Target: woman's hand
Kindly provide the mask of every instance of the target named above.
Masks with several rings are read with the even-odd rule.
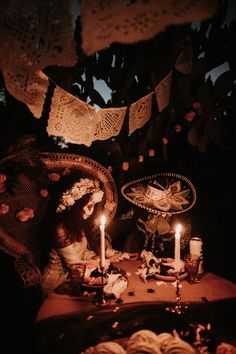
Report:
[[[109,261],[112,262],[116,262],[125,261],[123,260],[128,261],[135,260],[139,259],[140,255],[139,253],[131,253],[125,252],[121,252],[117,254],[116,254],[109,258]]]
[[[119,262],[120,261],[121,253],[120,254],[118,253],[114,255],[110,257],[109,256],[109,260],[112,264],[112,262]]]

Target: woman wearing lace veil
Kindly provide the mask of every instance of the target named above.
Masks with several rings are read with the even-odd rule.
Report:
[[[95,222],[99,209],[99,205],[103,203],[105,198],[100,181],[93,177],[76,173],[72,173],[68,176],[63,176],[59,182],[52,184],[53,190],[49,191],[51,195],[51,204],[49,207],[49,213],[47,216],[46,229],[47,238],[50,233],[51,241],[49,255],[47,263],[42,272],[42,286],[45,296],[49,294],[70,277],[72,264],[84,263],[99,264],[99,229]],[[106,258],[114,262],[119,260],[121,253],[112,249],[111,244],[106,236]]]

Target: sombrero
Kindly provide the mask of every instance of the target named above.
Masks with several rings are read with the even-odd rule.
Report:
[[[193,207],[196,201],[196,192],[195,188],[190,180],[184,176],[174,173],[160,173],[141,178],[127,183],[121,188],[122,195],[130,202],[143,209],[155,214],[168,214],[170,215],[183,213]]]

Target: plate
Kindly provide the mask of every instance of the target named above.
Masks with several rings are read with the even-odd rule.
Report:
[[[82,283],[82,286],[89,289],[94,289],[94,290],[102,288],[102,285],[100,284],[91,284],[91,285],[86,283]]]
[[[82,286],[89,289],[98,289],[102,288],[102,284],[89,284],[84,282],[83,281]],[[104,282],[104,287],[107,283],[108,282]]]
[[[156,274],[155,273],[154,277],[159,280],[165,281],[169,281],[172,282],[176,280],[175,276],[168,276]],[[179,280],[182,280],[186,278],[187,276],[187,272],[183,273],[179,275]]]

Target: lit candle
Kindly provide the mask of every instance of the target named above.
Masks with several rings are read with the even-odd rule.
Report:
[[[102,268],[106,267],[105,266],[105,226],[106,218],[103,214],[101,218],[100,231],[100,263]]]
[[[180,272],[180,236],[181,226],[179,223],[176,228],[175,237],[175,272]]]

